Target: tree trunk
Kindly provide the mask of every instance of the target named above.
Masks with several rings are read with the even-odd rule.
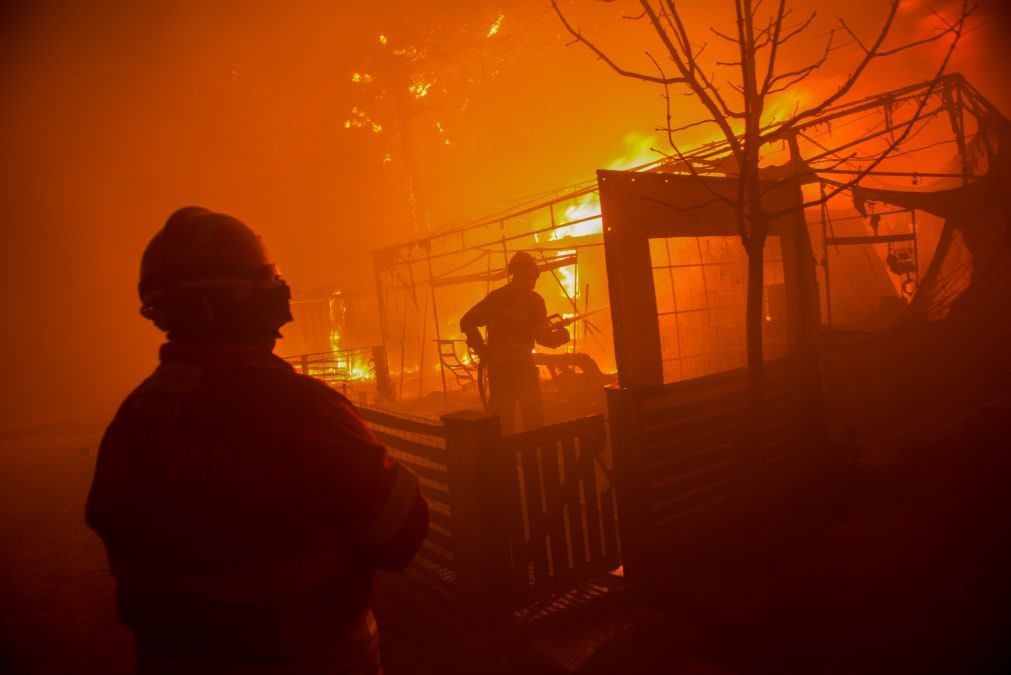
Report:
[[[747,418],[748,433],[757,444],[763,428],[764,380],[764,361],[762,333],[764,318],[764,238],[752,236],[748,249],[748,268],[746,302],[747,401],[748,405]]]

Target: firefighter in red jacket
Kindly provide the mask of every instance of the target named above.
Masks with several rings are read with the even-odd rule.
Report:
[[[143,253],[140,287],[142,314],[168,333],[157,370],[126,399],[103,438],[86,511],[87,521],[104,542],[114,580],[119,618],[134,633],[139,673],[379,673],[378,636],[370,607],[375,570],[400,570],[409,563],[427,533],[428,512],[414,476],[387,455],[345,398],[318,381],[298,374],[272,351],[280,326],[290,321],[289,292],[257,236],[240,221],[195,206],[175,212]]]
[[[532,355],[535,342],[551,349],[566,344],[571,337],[565,327],[555,328],[550,325],[543,297],[534,290],[541,270],[530,254],[520,251],[509,260],[508,269],[512,279],[508,284],[492,291],[461,318],[461,329],[467,337],[467,343],[478,355],[489,379],[489,406],[491,413],[499,415],[502,431],[508,434],[515,430],[515,409],[518,403],[523,419],[524,429],[529,430],[543,425],[544,416],[538,369]],[[487,344],[478,329],[487,326]]]

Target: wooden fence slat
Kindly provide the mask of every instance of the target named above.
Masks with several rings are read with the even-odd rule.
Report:
[[[398,462],[406,466],[413,473],[418,477],[427,479],[444,485],[448,485],[448,473],[444,467],[434,467],[423,464],[412,458],[398,454],[390,453]]]
[[[408,439],[403,438],[387,432],[374,428],[370,428],[373,434],[379,442],[386,446],[405,452],[417,455],[435,463],[441,465],[445,465],[446,459],[446,450]]]
[[[580,485],[584,483],[585,463],[577,461],[574,437],[569,437],[563,440],[562,454],[566,492],[564,496],[568,513],[569,534],[568,545],[572,561],[572,569],[578,573],[586,567],[586,549],[583,524],[583,512],[580,496]],[[587,450],[581,449],[584,454]]]
[[[508,490],[510,503],[510,545],[512,552],[512,561],[513,585],[516,590],[526,589],[530,582],[529,576],[530,558],[526,548],[526,536],[524,520],[523,516],[524,512],[520,488],[519,475],[522,471],[521,466],[521,458],[512,448],[500,448],[500,451],[507,453],[510,464],[514,469],[504,478],[508,483]]]
[[[681,511],[671,512],[655,519],[652,525],[658,535],[666,538],[672,536],[669,531],[665,532],[662,530],[677,524],[678,528],[677,535],[687,538],[692,530],[692,524],[695,523],[695,530],[711,530],[714,525],[722,526],[726,523],[717,523],[712,513],[720,509],[726,509],[732,501],[730,494],[724,494],[705,503],[701,503]],[[664,542],[669,549],[674,540]]]
[[[672,409],[659,409],[643,419],[644,427],[650,431],[660,430],[667,432],[677,433],[683,425],[718,421],[722,419],[733,418],[742,408],[746,401],[743,391],[730,395],[700,400],[684,404],[673,409],[676,415],[672,415]]]
[[[652,502],[663,501],[669,496],[685,494],[696,488],[705,486],[711,483],[722,482],[728,474],[733,473],[737,468],[737,464],[729,459],[724,461],[710,464],[688,471],[678,472],[668,476],[654,478],[648,482],[648,493]]]
[[[450,495],[448,487],[435,486],[422,483],[420,486],[421,491],[426,500],[433,501],[448,505],[450,502]]]
[[[425,539],[453,554],[454,549],[454,543],[452,537],[434,528],[429,528],[428,532]]]
[[[613,487],[609,487],[602,493],[601,498],[603,514],[602,521],[604,540],[606,558],[613,564],[617,564],[619,557],[617,531],[617,522],[615,505]]]
[[[603,417],[599,414],[592,415],[507,436],[502,439],[503,446],[518,452],[525,447],[551,445],[567,437],[580,436],[599,432]]]
[[[539,477],[540,473],[537,463],[536,453],[537,447],[524,447],[520,451],[527,516],[529,524],[528,543],[524,548],[533,564],[535,582],[547,582],[549,578],[549,571],[547,559],[547,534],[544,517],[545,509],[542,499]]]
[[[546,524],[549,537],[552,565],[552,572],[554,577],[562,576],[569,571],[563,514],[564,498],[559,473],[559,454],[556,441],[550,444],[541,446],[541,461],[546,513]]]
[[[445,556],[442,550],[433,546],[423,544],[416,554],[416,558],[421,562],[427,561],[432,566],[447,569],[455,572],[456,566],[455,561]]]
[[[431,570],[422,565],[412,564],[402,573],[406,576],[411,578],[416,582],[408,585],[416,592],[422,592],[432,600],[436,600],[439,605],[449,610],[453,609],[455,593],[453,587]]]
[[[587,540],[590,560],[594,561],[602,558],[604,554],[602,547],[601,534],[601,511],[599,506],[596,473],[597,469],[595,460],[596,456],[603,448],[604,437],[598,433],[591,436],[580,437],[580,461],[583,465],[585,504],[586,502]]]
[[[430,508],[429,511],[429,520],[431,524],[436,524],[444,530],[451,533],[453,530],[452,520],[450,515],[442,513]]]
[[[358,411],[362,418],[367,422],[408,432],[426,435],[445,439],[445,428],[442,424],[434,423],[428,423],[395,414],[364,406],[359,406]]]
[[[728,461],[734,456],[733,451],[734,443],[729,441],[713,447],[702,448],[697,452],[679,455],[663,461],[649,464],[650,482],[656,484],[673,477],[694,472],[708,467]]]
[[[451,589],[430,582],[428,578],[421,573],[416,572],[412,566],[402,572],[394,574],[388,573],[380,574],[377,584],[377,593],[383,600],[383,605],[377,608],[380,612],[382,607],[392,605],[391,610],[409,626],[415,622],[419,613],[424,614],[427,621],[437,617],[447,623],[455,622],[458,615],[458,609]]]
[[[714,427],[703,427],[686,432],[674,437],[660,436],[649,441],[644,437],[642,442],[643,454],[643,460],[647,465],[667,457],[676,456],[681,453],[697,451],[701,448],[714,446],[732,440],[734,436],[734,428],[729,425],[718,425]]]
[[[722,501],[728,494],[734,475],[729,475],[721,481],[714,481],[679,494],[674,498],[651,504],[650,513],[655,520],[660,520],[682,511],[694,510],[698,506],[704,506]]]

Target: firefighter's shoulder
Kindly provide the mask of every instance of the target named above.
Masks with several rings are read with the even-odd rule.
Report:
[[[376,440],[361,418],[356,408],[347,397],[324,382],[313,377],[289,371],[283,379],[283,386],[277,387],[274,394],[292,428],[299,430],[299,434],[313,433],[338,434],[370,444],[377,444]]]

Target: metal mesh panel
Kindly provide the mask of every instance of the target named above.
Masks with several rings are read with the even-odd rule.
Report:
[[[747,255],[738,237],[716,236],[708,237],[650,238],[650,253],[660,333],[664,383],[669,383],[740,368],[746,364],[745,317],[747,278]],[[779,237],[770,236],[765,245],[764,314],[763,341],[766,360],[785,356],[788,348],[786,324],[782,250]]]

